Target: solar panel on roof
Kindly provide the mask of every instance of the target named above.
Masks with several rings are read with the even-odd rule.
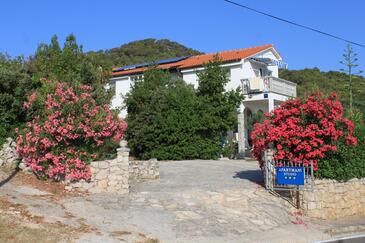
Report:
[[[164,64],[176,62],[186,59],[189,56],[182,56],[184,57],[179,57],[173,58],[163,59],[156,62],[156,64]]]
[[[159,65],[164,64],[177,62],[185,59],[189,57],[188,56],[185,56],[181,57],[171,58],[159,60],[153,63],[144,63],[129,65],[118,68],[112,71],[115,72],[127,70],[143,67],[149,66],[150,65],[155,64]]]
[[[133,69],[141,67],[144,67],[149,65],[149,63],[139,63],[141,64],[136,64],[124,66],[114,70],[115,71],[120,71]]]

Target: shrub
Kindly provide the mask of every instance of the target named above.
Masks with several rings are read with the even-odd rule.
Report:
[[[253,153],[256,159],[260,162],[261,168],[263,164],[262,155],[264,151],[271,143],[275,150],[274,159],[279,160],[288,160],[307,166],[313,163],[315,171],[318,168],[317,163],[328,154],[337,150],[337,145],[342,138],[346,144],[355,145],[357,141],[353,134],[354,125],[350,120],[343,117],[343,108],[335,93],[325,97],[320,93],[316,93],[305,99],[297,99],[289,100],[283,103],[279,107],[269,114],[264,122],[260,124],[256,124],[251,136],[254,144]]]
[[[152,69],[145,72],[143,79],[136,80],[127,96],[125,101],[128,113],[127,118],[128,125],[127,138],[131,153],[136,157],[144,159],[155,158],[163,160],[200,159],[217,159],[222,152],[221,140],[225,133],[236,123],[236,107],[241,99],[238,91],[225,92],[224,86],[228,81],[226,72],[220,68],[219,63],[208,63],[206,70],[199,73],[199,89],[195,90],[193,86],[187,84],[181,79],[173,78],[162,70]]]
[[[144,159],[155,158],[163,160],[202,159],[217,159],[222,152],[221,141],[226,132],[234,126],[237,120],[236,107],[242,98],[237,91],[225,92],[224,87],[228,80],[225,70],[220,67],[218,62],[207,63],[206,69],[199,74],[199,87],[196,91],[193,86],[187,84],[182,80],[171,76],[164,71],[153,68],[144,73],[144,78],[135,81],[125,100],[128,113],[127,118],[128,125],[127,136],[128,144],[134,156]]]
[[[73,180],[86,179],[90,179],[90,171],[88,165],[91,161],[102,157],[116,147],[118,143],[123,137],[126,127],[126,123],[110,110],[108,105],[98,105],[91,95],[92,89],[90,86],[77,84],[71,86],[65,83],[47,81],[40,89],[33,93],[28,97],[28,101],[24,103],[24,107],[28,109],[28,113],[30,120],[27,124],[26,128],[18,131],[17,144],[17,149],[20,156],[26,160],[26,163],[36,175],[42,178],[50,178],[56,180],[69,179]]]
[[[133,155],[139,158],[145,159],[156,158],[163,160],[170,160],[189,159],[207,157],[211,156],[208,143],[205,143],[205,139],[199,136],[197,132],[200,126],[200,115],[198,111],[199,101],[192,86],[179,79],[170,79],[169,75],[161,70],[152,69],[146,72],[143,80],[136,80],[131,91],[127,96],[126,103],[128,110],[127,122],[128,122],[127,136],[128,144]]]
[[[235,157],[238,153],[238,143],[237,143],[231,138],[230,138],[225,141],[223,146],[222,153],[223,157],[229,158],[230,159],[234,159]]]
[[[14,128],[25,122],[25,113],[22,105],[26,98],[24,94],[33,88],[33,85],[30,76],[27,71],[25,61],[21,58],[16,58],[12,59],[7,56],[0,54],[0,145],[2,145],[6,138],[14,136]]]
[[[325,158],[321,159],[318,165],[318,169],[316,173],[316,177],[322,178],[335,179],[341,181],[345,181],[354,178],[365,178],[365,127],[364,123],[362,119],[363,115],[360,113],[354,113],[351,118],[355,124],[354,135],[357,139],[358,143],[357,146],[348,145],[344,140],[345,139],[340,139],[336,149],[338,150],[328,153]]]

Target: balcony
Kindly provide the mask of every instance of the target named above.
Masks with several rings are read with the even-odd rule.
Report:
[[[267,77],[256,77],[242,80],[243,90],[244,94],[247,95],[259,93],[265,93],[270,92],[291,97],[296,97],[297,93],[296,92],[296,83],[291,82],[286,80],[275,77],[269,76],[265,76]]]

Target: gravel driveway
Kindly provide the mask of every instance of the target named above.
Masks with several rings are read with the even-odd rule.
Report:
[[[284,200],[270,194],[262,186],[262,175],[258,168],[257,163],[240,160],[220,161],[209,161],[196,160],[190,161],[160,162],[160,180],[131,183],[131,194],[125,196],[106,194],[87,195],[59,198],[56,203],[53,197],[47,198],[47,194],[34,188],[23,186],[19,187],[8,183],[1,188],[0,196],[5,196],[14,203],[26,205],[31,214],[43,217],[48,223],[57,222],[74,227],[79,227],[80,223],[87,225],[90,230],[78,236],[78,242],[225,242],[305,242],[328,238],[319,227],[300,215],[295,214],[295,209]]]

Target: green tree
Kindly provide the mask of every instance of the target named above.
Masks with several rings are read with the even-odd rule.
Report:
[[[199,74],[199,87],[196,91],[193,86],[186,84],[183,80],[171,77],[167,72],[153,68],[145,72],[143,79],[136,80],[131,90],[126,96],[125,102],[128,113],[126,120],[128,124],[127,139],[132,154],[138,158],[147,159],[152,158],[177,160],[184,159],[215,159],[222,153],[221,140],[227,131],[233,129],[237,119],[236,108],[242,98],[238,90],[225,93],[224,87],[228,80],[226,71],[221,68],[217,62],[207,63],[206,69]]]
[[[136,79],[133,84],[130,91],[126,96],[125,103],[128,113],[126,120],[128,125],[126,136],[132,154],[139,158],[147,158],[155,147],[159,146],[156,140],[155,134],[157,125],[156,123],[163,92],[169,80],[168,74],[161,70],[155,69],[153,69],[146,71],[143,79]]]
[[[14,128],[25,122],[25,111],[22,106],[28,92],[35,87],[32,82],[25,62],[23,58],[19,57],[12,59],[5,55],[0,54],[0,144],[3,143],[5,138],[14,135]]]
[[[343,60],[339,62],[344,65],[347,68],[341,69],[341,71],[346,73],[347,74],[349,78],[348,82],[349,92],[349,107],[351,113],[353,109],[353,75],[359,74],[363,71],[360,71],[354,72],[357,66],[358,67],[357,61],[358,61],[357,55],[354,51],[351,45],[352,44],[348,44],[343,54]]]
[[[99,57],[91,55],[86,55],[83,51],[82,46],[77,44],[76,37],[71,34],[66,39],[61,49],[56,35],[53,36],[50,44],[41,44],[39,45],[35,54],[31,59],[29,63],[32,73],[32,77],[35,82],[39,82],[42,78],[53,80],[57,80],[61,82],[66,82],[70,84],[77,82],[93,86],[95,88],[93,93],[94,97],[98,103],[108,103],[111,97],[104,87],[107,84],[111,67],[108,63],[103,61]]]
[[[185,56],[189,56],[201,54],[201,52],[186,47],[176,42],[171,41],[166,39],[161,39],[159,40],[151,38],[140,40],[131,42],[124,44],[119,47],[113,48],[106,50],[93,51],[86,53],[89,55],[96,56],[104,62],[108,62],[110,65],[119,66],[128,65],[138,63],[151,62],[162,59],[169,58]]]
[[[226,92],[225,89],[226,84],[229,82],[228,71],[220,66],[220,60],[218,56],[215,56],[214,60],[206,64],[204,70],[198,74],[198,78],[199,86],[197,92],[200,102],[201,122],[202,124],[200,131],[199,129],[200,136],[207,138],[206,141],[210,143],[211,153],[210,157],[216,157],[220,155],[222,150],[221,143],[223,137],[225,137],[227,131],[234,130],[237,124],[237,108],[243,97],[242,93],[239,88]]]
[[[197,158],[211,158],[211,154],[208,143],[205,138],[200,136],[199,131],[202,125],[200,118],[200,102],[192,85],[188,85],[181,79],[172,78],[167,72],[153,68],[145,72],[143,79],[136,80],[126,98],[126,105],[128,113],[127,118],[128,127],[127,132],[127,140],[132,154],[137,157],[143,159],[156,158],[164,160],[192,159]]]

